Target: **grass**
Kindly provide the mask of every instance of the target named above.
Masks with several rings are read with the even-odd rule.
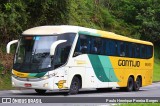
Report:
[[[153,77],[153,81],[160,81],[160,47],[155,47],[154,57],[155,55],[154,64],[154,68]]]
[[[160,81],[160,60],[159,62],[155,62],[154,65],[153,80],[154,81]]]
[[[0,90],[4,90],[13,89],[11,85],[11,75],[9,74],[4,74],[6,75],[0,74]]]

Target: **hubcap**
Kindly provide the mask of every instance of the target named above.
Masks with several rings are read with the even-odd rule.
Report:
[[[73,89],[71,90],[77,91],[77,90],[78,86],[77,88],[78,84],[79,83],[75,82],[73,84]]]

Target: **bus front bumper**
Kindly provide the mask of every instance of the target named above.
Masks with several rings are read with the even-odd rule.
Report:
[[[52,78],[54,77],[43,80],[34,81],[20,80],[12,76],[12,86],[14,87],[29,88],[36,89],[40,89],[49,90],[58,89],[57,85],[54,83],[54,78]]]

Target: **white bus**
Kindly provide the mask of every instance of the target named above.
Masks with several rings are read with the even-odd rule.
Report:
[[[153,63],[153,44],[145,41],[137,40],[122,36],[109,32],[93,29],[75,26],[63,25],[58,26],[42,26],[29,29],[23,32],[19,39],[20,40],[13,40],[7,44],[7,53],[11,52],[10,51],[10,46],[15,43],[19,43],[18,44],[15,55],[13,67],[12,72],[12,87],[33,88],[38,94],[44,94],[48,90],[53,90],[57,89],[64,90],[69,90],[69,94],[77,94],[80,88],[95,88],[97,89],[117,87],[125,88],[127,91],[138,90],[142,86],[148,85],[152,83]]]

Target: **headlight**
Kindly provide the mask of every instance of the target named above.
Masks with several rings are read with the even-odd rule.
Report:
[[[56,75],[55,73],[52,74],[43,76],[43,77],[40,78],[44,80],[45,80],[52,77]]]
[[[44,76],[40,78],[44,80],[50,78],[49,75],[44,75],[46,76]]]

